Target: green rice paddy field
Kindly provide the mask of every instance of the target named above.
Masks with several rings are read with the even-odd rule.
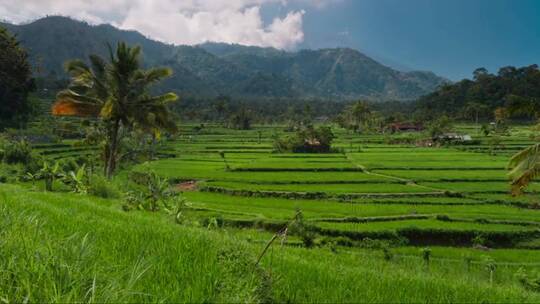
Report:
[[[420,264],[420,248],[433,247],[433,258],[458,262],[470,255],[480,259],[494,259],[495,263],[511,263],[514,272],[521,268],[534,272],[540,267],[540,255],[536,250],[540,241],[540,211],[532,207],[540,200],[540,184],[532,183],[524,196],[511,197],[506,165],[511,154],[533,143],[528,127],[514,127],[510,136],[503,137],[503,147],[491,154],[488,137],[481,136],[476,126],[460,126],[461,130],[480,140],[480,144],[434,148],[387,144],[386,137],[379,135],[356,135],[335,129],[337,139],[334,146],[340,148],[339,152],[328,154],[272,154],[272,137],[280,129],[263,127],[250,131],[232,131],[216,128],[208,128],[195,135],[186,125],[185,136],[168,143],[166,150],[176,157],[154,161],[137,169],[144,170],[150,168],[179,185],[189,181],[196,182],[199,189],[182,193],[191,205],[191,216],[198,219],[212,217],[219,218],[226,230],[255,231],[249,235],[249,242],[263,244],[280,225],[286,223],[299,209],[322,243],[335,242],[341,250],[350,251],[366,250],[366,239],[388,241],[395,254],[416,257]],[[219,151],[225,152],[225,161],[220,156]]]
[[[141,302],[484,302],[540,302],[540,208],[540,183],[532,183],[522,197],[511,197],[506,167],[509,156],[532,143],[528,127],[514,127],[496,154],[490,153],[489,139],[480,135],[477,126],[459,126],[481,142],[477,145],[433,148],[388,144],[388,135],[356,135],[335,128],[337,152],[328,154],[277,154],[272,152],[272,136],[283,132],[280,126],[259,126],[246,132],[208,126],[197,132],[193,125],[183,125],[179,135],[165,143],[157,160],[135,166],[132,171],[153,171],[169,180],[188,202],[181,225],[166,214],[140,211],[123,212],[121,199],[101,199],[69,193],[46,193],[30,189],[29,185],[0,185],[0,211],[4,220],[0,232],[0,302]],[[93,147],[76,147],[68,143],[37,146],[38,151],[55,159],[96,152]],[[268,243],[275,233],[301,212],[304,231],[282,234],[273,243]],[[121,182],[131,173],[126,170],[116,178]],[[254,263],[268,245],[259,265]]]

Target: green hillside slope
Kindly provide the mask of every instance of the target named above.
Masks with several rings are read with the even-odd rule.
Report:
[[[166,83],[166,87],[184,95],[194,95],[208,97],[224,94],[239,97],[308,97],[340,99],[367,98],[378,100],[396,99],[403,100],[410,100],[432,92],[447,80],[428,72],[399,72],[383,65],[356,50],[350,49],[336,49],[304,50],[296,52],[287,52],[274,49],[214,43],[208,43],[197,46],[173,46],[149,39],[136,31],[123,31],[109,25],[94,26],[65,17],[51,16],[23,25],[2,24],[15,33],[29,52],[38,76],[48,76],[65,77],[62,67],[66,60],[78,58],[86,58],[91,54],[108,55],[107,43],[114,45],[119,41],[142,46],[145,64],[150,66],[161,65],[171,66],[175,72],[176,77]]]

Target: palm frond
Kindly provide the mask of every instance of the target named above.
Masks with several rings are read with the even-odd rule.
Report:
[[[100,116],[106,119],[110,119],[111,118],[115,115],[117,111],[116,110],[115,103],[113,99],[109,99],[103,106],[100,111]]]
[[[57,100],[71,100],[75,102],[82,103],[86,103],[98,106],[102,106],[102,101],[99,99],[86,95],[80,94],[70,89],[66,89],[68,90],[63,90],[58,93],[57,96]]]
[[[103,78],[105,74],[106,70],[106,63],[104,59],[99,56],[95,55],[91,55],[90,54],[89,59],[91,63],[91,67],[94,74],[97,78]]]
[[[70,99],[58,99],[52,106],[52,114],[56,116],[67,116],[90,117],[97,117],[100,110],[100,106],[95,104],[78,102]]]
[[[513,195],[520,195],[530,182],[537,178],[540,174],[540,164],[536,162],[536,164],[529,168],[525,170],[518,176],[513,180],[511,184],[512,192]]]
[[[156,68],[148,70],[144,73],[145,81],[148,84],[156,82],[162,80],[171,76],[173,72],[172,73],[172,69],[168,68]]]
[[[110,62],[114,62],[115,58],[114,56],[114,52],[112,47],[110,43],[108,41],[106,44],[108,52]]]
[[[103,99],[106,99],[108,94],[108,73],[107,75],[108,69],[107,64],[104,59],[96,55],[90,55],[89,58],[91,63],[93,75],[92,79],[93,83],[93,88],[95,91],[96,95]]]
[[[177,127],[175,122],[171,114],[165,105],[153,105],[144,108],[144,111],[136,111],[132,113],[133,120],[136,126],[140,129],[154,133],[160,130],[165,130],[173,133],[177,131]]]
[[[159,105],[165,105],[170,103],[175,102],[178,100],[178,96],[174,93],[170,92],[165,94],[157,96],[144,96],[136,103],[142,105],[140,106]]]
[[[81,60],[69,60],[71,61],[67,61],[64,65],[65,70],[73,77],[77,77],[81,74],[86,73],[90,73],[90,69],[86,63],[85,63]]]
[[[517,166],[525,161],[532,162],[537,161],[540,156],[540,144],[536,144],[534,145],[529,147],[519,152],[512,156],[507,166],[509,169],[513,168]]]
[[[141,47],[140,46],[136,46],[131,48],[127,47],[128,51],[128,52],[130,56],[131,61],[135,61],[138,63],[139,61],[139,57],[142,51]]]
[[[91,90],[93,86],[92,85],[91,83],[84,83],[76,82],[72,82],[68,85],[68,89],[76,93],[77,94],[84,94],[84,92]]]
[[[512,179],[511,186],[513,195],[520,195],[525,187],[540,174],[540,144],[535,144],[515,154],[510,160],[508,166],[509,171],[508,176]]]

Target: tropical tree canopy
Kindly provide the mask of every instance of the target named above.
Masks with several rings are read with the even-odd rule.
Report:
[[[34,89],[34,82],[32,78],[32,73],[26,51],[20,47],[19,42],[5,29],[0,26],[0,130],[7,127],[18,127],[23,123],[27,122],[32,113],[32,106],[28,99],[28,93]]]
[[[60,91],[52,108],[52,114],[60,116],[94,117],[100,119],[107,129],[106,164],[105,168],[107,176],[111,177],[116,165],[120,128],[131,129],[136,128],[159,135],[160,130],[175,131],[176,127],[168,109],[169,104],[177,100],[177,94],[171,93],[154,96],[150,94],[149,87],[153,84],[170,76],[173,72],[168,68],[154,68],[146,70],[141,69],[140,57],[141,47],[130,47],[124,43],[119,43],[115,52],[109,47],[110,55],[109,62],[96,55],[89,56],[89,65],[79,59],[67,62],[65,66],[71,77],[71,82],[67,89]]]
[[[369,128],[372,123],[373,113],[370,108],[369,104],[365,101],[358,101],[344,109],[343,113],[338,118],[338,122],[341,127],[359,132]]]

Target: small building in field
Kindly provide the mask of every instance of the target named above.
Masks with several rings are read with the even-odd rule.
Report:
[[[440,141],[444,141],[449,142],[453,141],[458,142],[468,142],[472,141],[472,137],[471,136],[467,134],[449,133],[446,133],[439,135],[433,140]]]

